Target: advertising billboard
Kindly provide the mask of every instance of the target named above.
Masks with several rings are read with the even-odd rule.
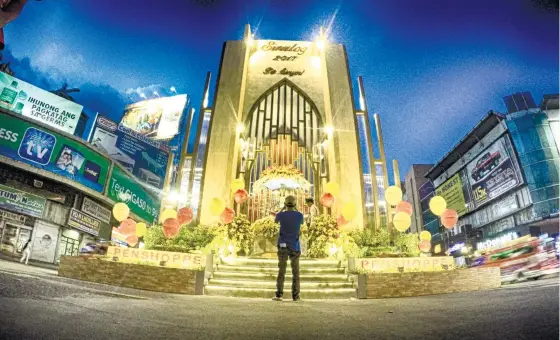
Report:
[[[0,72],[0,106],[13,112],[41,122],[49,126],[68,133],[73,134],[78,123],[83,107],[73,102],[27,83],[2,72]]]
[[[114,165],[110,180],[107,196],[115,202],[122,202],[127,204],[131,211],[143,219],[149,222],[154,222],[159,214],[160,202],[158,199],[154,198],[138,183],[131,177],[118,167]]]
[[[165,150],[163,143],[151,139],[132,130],[120,125],[104,116],[99,115],[94,123],[94,129],[91,140],[92,144],[107,152],[112,159],[118,162],[129,171],[142,181],[157,188],[162,189],[165,181],[166,174],[169,157],[169,152]]]
[[[76,209],[72,208],[68,220],[67,225],[95,236],[99,236],[99,231],[104,223],[100,220],[82,212]]]
[[[466,165],[466,170],[474,199],[474,203],[478,206],[521,184],[521,179],[514,165],[514,161],[510,156],[506,150],[506,140],[502,137],[495,142],[479,155]]]
[[[181,118],[185,107],[187,103],[187,95],[176,95],[176,96],[151,99],[131,104],[125,107],[125,112],[120,124],[123,126],[153,139],[171,139],[178,133]]]
[[[42,217],[46,204],[46,199],[42,197],[38,196],[3,185],[0,185],[0,207],[5,209],[36,217]]]
[[[467,192],[466,196],[463,188],[463,182],[461,177],[464,172],[460,171],[453,176],[447,180],[435,190],[436,195],[441,196],[445,199],[447,203],[447,207],[456,211],[459,216],[463,215],[467,212],[466,201],[465,196],[469,197]]]
[[[103,192],[108,170],[111,162],[99,153],[88,147],[74,140],[52,131],[4,113],[0,113],[0,155],[18,161],[26,163],[30,165],[70,179],[98,192]]]

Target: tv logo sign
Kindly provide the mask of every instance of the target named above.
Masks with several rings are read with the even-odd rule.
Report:
[[[48,164],[52,155],[56,142],[56,137],[46,132],[31,127],[26,130],[18,151],[18,155],[22,158],[38,164],[44,165]]]

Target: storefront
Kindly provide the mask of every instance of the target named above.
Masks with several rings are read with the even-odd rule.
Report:
[[[0,214],[1,218],[0,223],[0,251],[5,254],[13,256],[20,256],[23,247],[27,241],[31,239],[32,230],[33,230],[34,219],[30,217],[14,213],[0,208]]]

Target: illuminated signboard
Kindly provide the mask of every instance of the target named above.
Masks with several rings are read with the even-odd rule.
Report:
[[[493,248],[498,248],[502,247],[508,242],[518,238],[519,237],[517,233],[513,232],[512,232],[501,236],[497,238],[492,239],[477,243],[477,250],[480,250],[479,251],[488,249]]]
[[[142,135],[155,139],[170,139],[178,134],[181,118],[185,107],[187,103],[187,95],[176,95],[176,96],[151,99],[131,104],[125,107],[125,112],[120,124],[125,127],[137,132]]]

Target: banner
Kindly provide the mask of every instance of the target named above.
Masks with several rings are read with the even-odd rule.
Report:
[[[94,145],[107,152],[111,158],[118,162],[129,171],[142,181],[157,188],[162,189],[165,181],[166,174],[169,156],[169,152],[164,150],[163,143],[152,140],[109,119],[103,116],[98,116],[94,126],[94,130],[91,142]]]
[[[123,202],[127,204],[131,211],[143,219],[150,223],[156,220],[158,215],[159,215],[160,203],[159,199],[155,199],[137,182],[118,167],[114,166],[111,176],[107,196],[115,202]]]
[[[434,257],[414,257],[392,258],[357,258],[355,261],[356,267],[370,271],[388,272],[397,271],[401,268],[406,272],[411,270],[418,271],[430,271],[443,270],[443,266],[449,266],[454,265],[453,257],[447,256],[443,257],[443,256],[438,257],[432,256]]]
[[[173,252],[139,249],[132,248],[128,250],[128,248],[109,246],[106,255],[110,258],[117,257],[119,261],[137,263],[135,262],[142,261],[151,262],[158,266],[161,261],[166,262],[166,266],[195,267],[206,267],[206,255],[202,254],[197,254]]]
[[[178,133],[181,118],[185,107],[187,103],[187,95],[176,95],[176,96],[151,99],[131,104],[125,107],[124,117],[121,121],[120,125],[135,131],[141,134],[154,139],[171,139]]]
[[[480,205],[519,185],[521,181],[518,175],[512,159],[509,156],[504,145],[505,140],[503,137],[495,142],[467,165],[466,169],[476,205]]]
[[[453,176],[446,181],[435,190],[436,195],[441,196],[446,200],[447,204],[447,208],[455,210],[458,214],[460,216],[464,215],[467,211],[466,204],[465,195],[463,191],[463,183],[461,177],[462,172],[458,172]]]
[[[0,113],[0,155],[10,158],[70,179],[98,192],[103,192],[105,182],[111,161],[89,147],[53,131],[45,129],[4,113]]]
[[[73,134],[78,123],[83,107],[73,102],[27,83],[0,71],[0,106],[15,113],[34,119],[59,130]]]
[[[45,198],[38,196],[3,185],[0,185],[0,208],[36,217],[42,217],[46,202]]]
[[[99,236],[99,231],[104,224],[105,223],[95,218],[76,209],[72,208],[68,220],[67,225],[95,236]]]
[[[107,223],[110,223],[111,217],[112,212],[101,205],[95,202],[87,197],[84,197],[81,210],[85,213]]]

